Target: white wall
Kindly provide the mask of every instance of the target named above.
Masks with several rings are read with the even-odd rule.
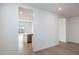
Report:
[[[16,29],[17,25],[17,9],[15,5],[17,4],[0,4],[0,54],[18,54],[18,38]]]
[[[66,19],[62,17],[63,18],[59,18],[59,41],[64,42],[66,42]]]
[[[25,28],[24,29],[25,32],[28,33],[32,33],[32,22],[26,22],[24,25]]]
[[[34,10],[32,11],[34,11],[33,26],[33,32],[34,34],[32,42],[33,41],[32,43],[34,52],[35,51],[36,51],[50,47],[52,47],[58,45],[59,38],[58,33],[59,35],[58,30],[58,23],[59,23],[58,19],[58,15],[50,13],[50,12],[43,10],[33,8]],[[18,26],[17,21],[17,6],[14,4],[3,4],[5,5],[0,5],[0,11],[1,9],[0,14],[0,29],[1,27],[0,32],[0,54],[17,54],[18,52],[18,38],[16,30],[17,26]]]
[[[68,42],[72,42],[79,43],[79,17],[73,17],[71,18],[70,18],[66,21],[68,22],[67,29],[68,33],[66,34],[68,34],[67,39]]]
[[[34,9],[34,15],[33,24],[34,30],[33,43],[33,49],[34,51],[38,51],[46,48],[51,47],[58,45],[58,38],[59,40],[58,33],[58,15],[52,13],[47,11],[38,9]]]
[[[24,27],[24,33],[32,33],[32,22],[20,21],[17,23],[22,26],[20,27]],[[18,27],[19,27],[19,26],[18,25]]]

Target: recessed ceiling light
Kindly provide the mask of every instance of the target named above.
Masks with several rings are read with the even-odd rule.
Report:
[[[62,8],[58,8],[58,10],[62,10]]]

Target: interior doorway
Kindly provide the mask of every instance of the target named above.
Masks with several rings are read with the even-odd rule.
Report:
[[[32,42],[33,28],[33,24],[32,26],[33,22],[33,18],[31,17],[33,17],[33,13],[31,9],[26,8],[22,7],[18,7],[18,18],[19,16],[18,21],[18,40],[19,38],[18,42],[19,40],[18,46],[19,44],[19,54],[28,54],[30,50],[31,52],[32,50]]]

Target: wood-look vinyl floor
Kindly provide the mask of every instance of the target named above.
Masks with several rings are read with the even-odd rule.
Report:
[[[46,49],[36,52],[33,52],[32,47],[29,47],[28,44],[24,44],[23,46],[24,47],[19,50],[21,52],[18,54],[23,55],[79,55],[79,44],[72,43],[68,42],[70,43],[61,43],[57,46]],[[30,44],[29,43],[29,45],[30,45]]]

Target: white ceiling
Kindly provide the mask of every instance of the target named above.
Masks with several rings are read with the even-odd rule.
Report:
[[[28,5],[39,8],[52,12],[60,15],[66,17],[70,17],[79,16],[79,3],[28,3],[30,4],[26,4]],[[60,6],[62,9],[60,12],[58,9]]]

